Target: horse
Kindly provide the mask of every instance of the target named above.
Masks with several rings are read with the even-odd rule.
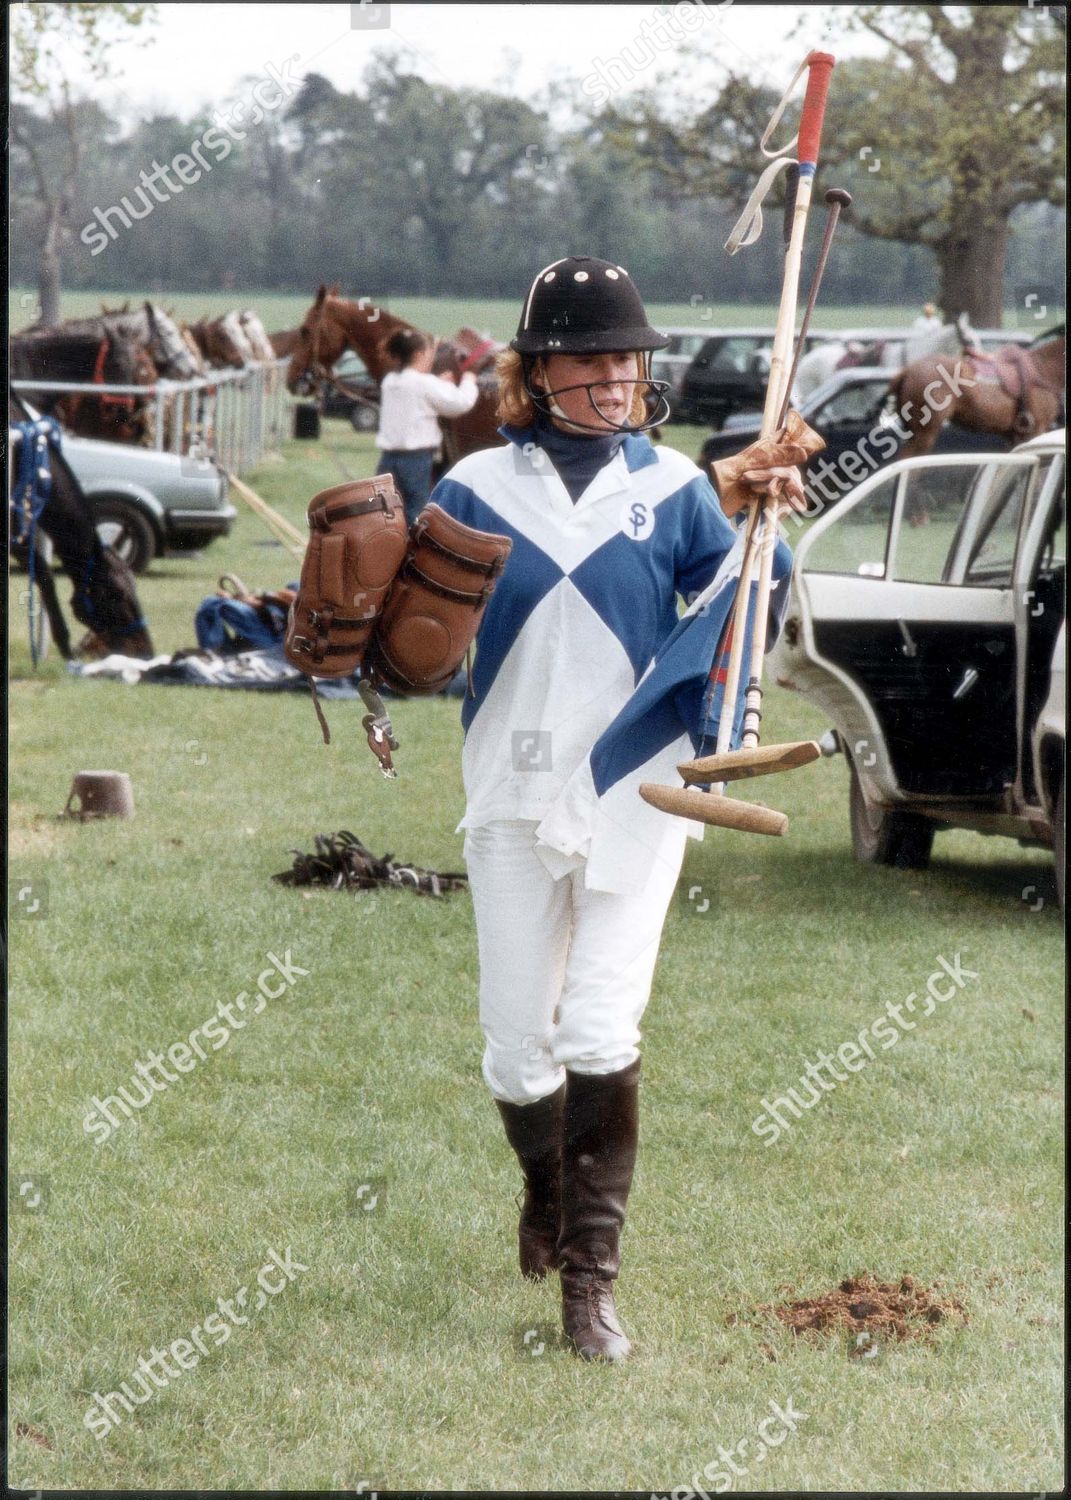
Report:
[[[50,452],[51,489],[37,524],[48,535],[73,587],[71,607],[76,618],[87,627],[87,634],[74,651],[59,602],[51,566],[43,558],[35,537],[34,565],[53,636],[62,655],[69,660],[75,655],[106,655],[115,651],[145,659],[154,656],[154,648],[138,598],[132,569],[110,548],[101,543],[90,505],[62,451],[53,447]],[[33,421],[33,416],[17,394],[9,391],[9,427]],[[14,514],[11,523],[11,550],[19,561],[29,562],[29,535],[20,545],[16,539],[20,514]]]
[[[1062,323],[1046,332],[1026,348],[1010,344],[992,355],[964,350],[957,357],[930,355],[906,365],[891,381],[889,390],[910,436],[897,457],[910,458],[930,453],[945,422],[953,421],[970,430],[1004,436],[1010,445],[1059,425],[1064,403],[1065,377],[1065,331]]]
[[[156,305],[146,301],[142,307],[131,313],[125,305],[123,309],[102,309],[102,315],[109,325],[133,335],[148,351],[156,367],[157,374],[171,380],[182,381],[193,379],[203,372],[203,364],[199,355],[193,352],[184,338],[182,330],[172,316]]]
[[[262,321],[253,309],[245,309],[238,313],[240,325],[253,350],[255,358],[259,361],[273,361],[277,356]]]
[[[300,329],[291,329],[272,332],[268,334],[274,357],[284,357],[292,354],[299,341],[300,335]]]
[[[248,363],[256,362],[256,355],[242,327],[237,312],[231,311],[220,317],[213,319],[204,318],[187,326],[207,363],[216,367],[242,368]]]
[[[341,297],[321,283],[314,302],[303,320],[287,372],[287,387],[293,394],[307,394],[321,382],[333,380],[332,367],[347,349],[359,353],[371,377],[378,383],[394,366],[384,346],[391,335],[398,330],[414,331],[415,326],[362,297],[355,302]],[[497,379],[493,372],[494,357],[500,345],[464,328],[451,340],[441,340],[429,333],[424,334],[435,346],[435,373],[451,372],[456,378],[466,369],[476,373],[480,395],[471,411],[459,417],[442,419],[444,457],[450,465],[469,453],[497,445]]]
[[[147,398],[126,394],[105,393],[99,396],[68,392],[49,392],[47,382],[152,386],[156,378],[156,368],[147,352],[129,334],[110,327],[104,319],[81,319],[75,327],[31,328],[10,338],[10,379],[43,380],[46,384],[33,391],[34,403],[43,414],[56,416],[68,429],[81,435],[129,443],[144,442],[148,437]]]
[[[190,329],[186,324],[181,324],[180,329],[180,334],[196,365],[199,373],[203,374],[207,367],[199,346]]]

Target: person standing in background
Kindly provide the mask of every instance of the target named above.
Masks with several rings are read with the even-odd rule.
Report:
[[[475,405],[479,392],[474,374],[464,372],[459,386],[454,384],[452,375],[435,376],[431,372],[435,349],[429,339],[420,331],[402,329],[391,335],[385,348],[398,367],[382,380],[380,418],[377,440],[380,451],[377,473],[393,475],[403,498],[407,519],[411,525],[427,502],[432,488],[433,463],[442,439],[437,417],[463,415]]]

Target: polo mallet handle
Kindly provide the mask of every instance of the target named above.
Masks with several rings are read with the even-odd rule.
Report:
[[[784,425],[791,401],[792,390],[830,251],[833,238],[841,210],[852,203],[851,194],[844,189],[829,188],[824,195],[829,212],[804,314],[797,337],[794,355],[778,420],[778,429]]]
[[[787,245],[780,302],[759,440],[772,436],[781,424],[781,410],[790,389],[787,354],[795,327],[803,242],[830,77],[835,60],[831,54],[812,52],[807,59],[808,79],[799,132],[799,161],[787,191],[792,213],[786,204],[785,224]],[[763,528],[756,546],[755,537],[760,508],[756,504],[749,522],[733,614],[733,636],[715,751],[720,755],[729,749],[734,714],[731,710],[739,688],[748,599],[755,551],[762,549],[743,744],[756,745],[761,698],[761,665],[764,652],[773,549],[776,543],[776,499],[771,499],[763,509]],[[754,738],[747,739],[749,718],[755,729]]]
[[[787,256],[760,439],[772,437],[780,425],[782,411],[790,392],[791,369],[788,353],[795,327],[804,237],[830,81],[835,60],[831,54],[812,52],[808,59],[808,79],[799,132],[799,177],[789,246]],[[757,595],[742,740],[743,748],[754,748],[759,744],[762,692],[761,680],[767,633],[769,604],[780,497],[770,496],[764,507]]]

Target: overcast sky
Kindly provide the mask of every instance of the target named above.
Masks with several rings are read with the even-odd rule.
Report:
[[[652,66],[635,72],[621,89],[649,87],[653,76],[694,58],[688,79],[701,100],[714,74],[699,58],[720,57],[773,86],[786,84],[809,45],[820,43],[835,51],[875,50],[856,39],[846,40],[837,21],[829,28],[827,8],[710,3],[699,11],[704,20],[689,38],[672,19],[672,4],[493,5],[378,3],[363,4],[237,4],[161,3],[156,24],[141,31],[150,44],[118,43],[111,50],[116,75],[110,83],[96,83],[72,66],[71,77],[127,123],[161,110],[186,118],[202,105],[223,106],[239,92],[239,79],[298,56],[290,72],[320,71],[342,90],[355,89],[371,55],[384,49],[405,51],[423,77],[455,86],[492,87],[531,98],[555,78],[576,81],[578,103],[588,103],[579,86],[628,47],[634,61],[644,56],[643,27],[666,17],[660,35],[671,38]]]

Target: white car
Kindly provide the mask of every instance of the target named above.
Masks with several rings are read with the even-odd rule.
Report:
[[[215,537],[228,533],[238,512],[228,500],[228,481],[222,470],[208,457],[184,456],[131,445],[86,438],[63,430],[62,451],[91,505],[102,542],[117,551],[137,574],[145,571],[155,556],[169,548],[188,549],[203,547]],[[40,413],[24,402],[33,418]]]
[[[828,714],[851,767],[850,826],[857,859],[914,868],[926,866],[937,830],[957,826],[1055,848],[1059,895],[1063,901],[1064,821],[1064,663],[1066,532],[1065,433],[1042,434],[1006,454],[932,456],[897,462],[877,472],[815,522],[796,546],[790,599],[783,632],[770,654],[770,672],[781,685],[801,691]]]

